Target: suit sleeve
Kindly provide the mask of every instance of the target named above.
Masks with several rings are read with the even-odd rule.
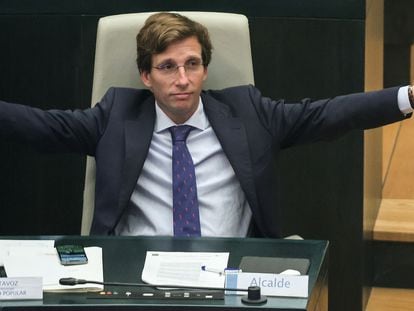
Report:
[[[351,130],[358,129],[363,130],[377,127],[402,120],[408,117],[400,112],[397,101],[398,88],[391,88],[379,91],[353,94],[315,101],[305,99],[297,103],[287,103],[283,100],[273,100],[262,96],[256,88],[250,86],[249,93],[258,115],[263,125],[277,141],[282,148],[297,144],[315,141],[334,139]]]
[[[100,103],[90,109],[69,111],[71,110],[43,110],[36,108],[17,104],[13,104],[0,101],[0,136],[3,140],[24,143],[40,151],[51,152],[71,152],[94,155],[97,143],[105,130],[106,125],[113,102],[114,90],[110,88]]]

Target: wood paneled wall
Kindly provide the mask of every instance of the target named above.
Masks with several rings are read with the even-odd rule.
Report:
[[[62,0],[58,2],[50,0],[39,0],[35,2],[4,0],[0,2],[0,65],[2,76],[0,80],[0,98],[43,108],[71,109],[89,107],[90,101],[94,49],[97,21],[101,16],[121,13],[164,10],[200,10],[233,12],[247,15],[250,23],[253,59],[256,84],[266,96],[296,100],[304,97],[323,98],[346,93],[364,91],[365,57],[365,1],[359,0],[278,0],[231,1],[227,0],[193,1],[181,0],[168,1],[162,0],[141,1],[125,0]],[[362,310],[363,259],[364,143],[363,131],[354,131],[332,142],[322,142],[286,150],[279,159],[275,159],[279,179],[280,201],[285,206],[283,231],[287,234],[302,234],[305,238],[330,240],[330,309],[335,310]],[[80,223],[85,162],[83,157],[75,155],[42,155],[24,145],[16,145],[5,140],[0,142],[0,153],[2,177],[0,181],[0,205],[2,212],[0,231],[1,235],[76,234],[80,233]]]

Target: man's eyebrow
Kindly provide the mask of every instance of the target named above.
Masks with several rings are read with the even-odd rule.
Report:
[[[196,59],[197,60],[202,60],[201,56],[199,55],[188,55],[190,56],[186,57],[184,61],[187,62],[187,61]],[[165,59],[164,59],[157,63],[160,63],[158,64],[169,63],[177,63],[177,61],[171,58],[167,58]]]
[[[186,60],[186,61],[191,60],[199,60],[203,59],[199,56],[189,56]]]
[[[171,63],[175,63],[175,62],[172,58],[169,58],[162,60],[158,62],[159,64],[168,63],[168,62]]]

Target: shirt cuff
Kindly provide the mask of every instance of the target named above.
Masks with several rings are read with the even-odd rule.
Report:
[[[414,109],[411,106],[410,101],[408,95],[408,87],[410,86],[403,86],[405,87],[401,87],[398,92],[398,106],[401,112],[405,115],[413,112]]]

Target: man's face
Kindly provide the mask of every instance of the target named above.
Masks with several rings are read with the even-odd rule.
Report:
[[[163,53],[152,55],[152,70],[149,72],[141,72],[141,78],[143,82],[153,93],[160,107],[167,116],[177,124],[185,123],[197,109],[203,82],[207,77],[207,68],[199,64],[202,62],[201,53],[201,46],[196,37],[190,37],[174,43],[172,43]],[[179,66],[176,71],[170,69],[176,66]]]

